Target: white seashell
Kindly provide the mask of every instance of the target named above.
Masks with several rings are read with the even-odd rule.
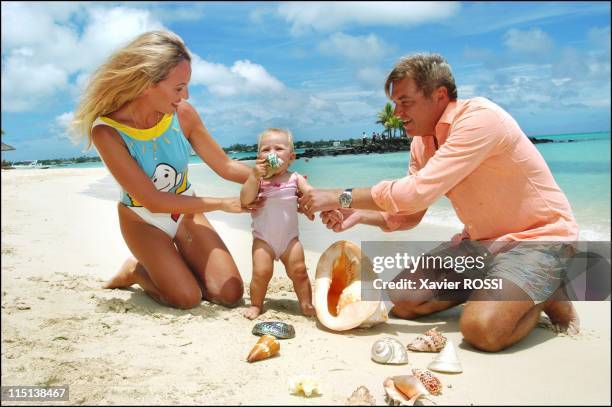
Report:
[[[320,395],[322,394],[320,387],[320,383],[319,379],[313,376],[302,375],[288,378],[289,390],[291,394],[302,394],[307,397],[310,397],[317,394]]]
[[[367,387],[363,386],[359,386],[351,395],[346,401],[345,405],[354,406],[372,405],[372,406],[377,404],[374,398],[371,394]]]
[[[371,357],[375,362],[385,364],[404,364],[408,363],[408,354],[402,343],[396,339],[388,337],[376,341],[373,345],[371,351]]]
[[[428,369],[440,372],[447,373],[462,373],[462,366],[457,356],[454,346],[453,342],[449,340],[444,348],[436,358],[435,360],[428,365]]]

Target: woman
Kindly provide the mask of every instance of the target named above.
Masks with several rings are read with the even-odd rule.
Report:
[[[120,288],[138,284],[155,300],[169,306],[185,309],[197,306],[202,299],[232,307],[243,297],[243,283],[235,263],[223,242],[203,213],[218,210],[235,213],[257,209],[261,201],[243,209],[238,198],[196,197],[187,177],[188,163],[191,147],[220,177],[243,184],[252,170],[245,165],[229,159],[208,132],[195,109],[186,102],[191,71],[191,57],[180,37],[170,32],[155,31],[145,33],[117,51],[93,74],[74,117],[73,127],[79,135],[87,134],[89,147],[94,144],[105,165],[122,188],[122,198],[118,205],[120,228],[125,241],[134,256],[125,262],[115,277],[106,284],[104,288]]]

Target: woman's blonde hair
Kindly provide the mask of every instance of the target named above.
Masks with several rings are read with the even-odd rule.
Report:
[[[258,135],[258,153],[261,147],[261,141],[264,136],[269,134],[272,133],[277,133],[285,135],[287,138],[289,146],[292,152],[294,151],[294,147],[292,134],[289,130],[285,129],[275,128],[268,128]]]
[[[71,129],[75,139],[80,140],[86,134],[88,140],[87,149],[92,147],[91,128],[96,118],[110,114],[137,97],[150,86],[158,83],[167,77],[170,70],[183,60],[191,61],[191,57],[185,45],[180,37],[172,32],[164,31],[150,31],[142,34],[125,46],[114,52],[105,63],[93,73],[76,110],[71,125]]]

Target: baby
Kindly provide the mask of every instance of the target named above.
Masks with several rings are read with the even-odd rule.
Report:
[[[312,188],[303,176],[288,171],[288,167],[295,159],[295,155],[291,133],[286,130],[271,128],[258,135],[258,158],[251,174],[241,189],[240,197],[242,205],[247,205],[256,199],[259,193],[266,198],[264,206],[252,214],[253,244],[252,249],[253,269],[250,287],[251,306],[243,315],[252,320],[262,313],[264,297],[273,272],[274,261],[280,259],[292,281],[303,315],[312,316],[315,312],[312,303],[312,295],[310,281],[306,270],[303,247],[299,239],[298,223],[297,190],[303,193]]]

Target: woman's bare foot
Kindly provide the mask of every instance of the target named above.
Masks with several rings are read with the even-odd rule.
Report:
[[[128,258],[123,264],[115,276],[103,285],[103,288],[108,289],[121,288],[125,288],[135,284],[135,271],[138,261],[134,258]]]
[[[550,319],[554,327],[558,332],[573,336],[578,334],[580,329],[580,323],[578,315],[571,301],[570,302],[563,288],[559,288],[545,304],[543,310]]]
[[[310,303],[302,303],[304,304],[300,304],[303,315],[309,317],[313,316],[317,313],[316,312],[312,304]]]
[[[243,315],[247,318],[251,320],[252,320],[258,317],[261,313],[261,308],[253,305],[251,305],[248,309],[244,311]]]

